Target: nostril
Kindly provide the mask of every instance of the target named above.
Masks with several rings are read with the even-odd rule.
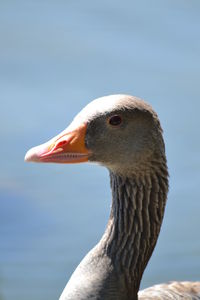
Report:
[[[67,144],[67,141],[65,140],[61,141],[56,145],[56,149],[58,147],[64,146],[63,145]]]

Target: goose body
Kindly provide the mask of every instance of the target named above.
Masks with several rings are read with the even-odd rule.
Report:
[[[187,299],[200,299],[200,282],[175,282],[167,284],[157,285],[139,292],[140,282],[144,271],[156,244],[163,218],[168,190],[168,174],[162,130],[158,117],[149,104],[136,97],[125,95],[113,95],[94,100],[83,109],[75,118],[69,127],[60,134],[45,144],[35,147],[28,151],[25,158],[26,161],[63,163],[74,163],[90,161],[98,163],[108,168],[110,176],[110,182],[112,193],[112,202],[110,215],[106,229],[100,241],[85,257],[73,273],[59,300],[139,300],[150,299],[154,300]]]

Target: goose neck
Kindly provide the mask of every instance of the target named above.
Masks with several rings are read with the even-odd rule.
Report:
[[[102,248],[104,252],[111,260],[116,272],[120,278],[124,278],[126,289],[130,289],[130,294],[132,295],[139,290],[140,281],[145,268],[150,258],[156,244],[163,218],[167,195],[168,187],[167,170],[165,174],[161,173],[149,173],[142,176],[137,176],[125,177],[110,173],[110,177],[112,193],[112,203],[110,216],[106,230],[100,242]],[[137,299],[137,295],[136,298],[129,299]]]

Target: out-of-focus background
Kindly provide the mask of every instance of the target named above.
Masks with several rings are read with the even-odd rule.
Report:
[[[31,147],[46,141],[65,128],[80,109],[93,99],[105,95],[116,93],[127,93],[142,97],[152,104],[159,115],[163,126],[170,174],[170,189],[164,222],[158,244],[142,280],[142,287],[171,280],[200,280],[200,190],[200,113],[200,0],[183,0],[97,1],[9,0],[1,0],[0,5],[0,179],[0,300],[53,300],[58,298],[70,275],[85,254],[97,243],[103,232],[109,215],[110,197],[108,172],[103,168],[90,164],[70,165],[53,165],[27,164],[23,161],[25,152]]]

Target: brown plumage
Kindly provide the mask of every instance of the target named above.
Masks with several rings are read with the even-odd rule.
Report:
[[[139,292],[139,300],[168,300],[172,300],[176,299],[177,300],[181,299],[188,300],[199,300],[200,298],[200,282],[189,282],[185,281],[187,282],[173,282],[166,284],[161,284],[151,287]]]
[[[200,299],[200,282],[193,283],[185,282],[157,285],[138,293],[142,276],[156,244],[163,219],[168,189],[168,172],[161,126],[157,115],[147,103],[135,97],[124,95],[115,95],[96,99],[82,110],[67,129],[49,142],[30,150],[25,157],[26,161],[69,163],[89,161],[96,162],[108,168],[110,175],[110,179],[112,194],[112,203],[110,217],[104,234],[99,242],[85,257],[72,275],[59,300],[138,300],[151,299],[157,300],[162,299],[166,300],[175,299]]]

